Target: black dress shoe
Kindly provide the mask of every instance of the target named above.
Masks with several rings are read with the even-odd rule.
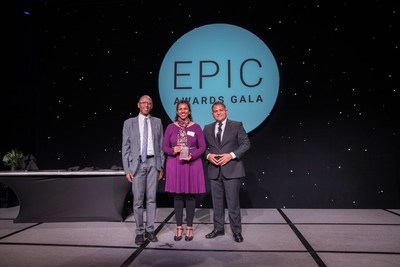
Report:
[[[242,233],[234,233],[233,236],[235,241],[239,243],[242,242],[243,242],[243,238],[241,234]]]
[[[144,243],[144,236],[139,234],[137,236],[136,234],[135,243],[135,244],[139,245],[143,245]]]
[[[146,232],[146,238],[152,242],[158,242],[158,238],[156,236],[154,232]]]
[[[221,236],[225,234],[223,230],[213,230],[213,231],[205,236],[207,239],[211,239],[217,237],[217,236]]]

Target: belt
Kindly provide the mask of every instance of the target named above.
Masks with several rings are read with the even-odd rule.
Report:
[[[147,159],[152,158],[154,158],[154,155],[147,155]],[[138,157],[141,159],[141,156]]]

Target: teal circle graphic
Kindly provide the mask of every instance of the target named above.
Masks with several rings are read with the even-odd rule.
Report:
[[[218,100],[224,102],[228,110],[228,118],[233,120],[242,121],[246,131],[250,132],[259,126],[269,115],[277,99],[279,88],[279,74],[277,64],[270,50],[262,40],[252,33],[240,27],[229,24],[210,24],[195,29],[187,33],[177,40],[169,50],[163,60],[159,74],[159,92],[163,107],[171,120],[175,121],[176,111],[176,103],[182,99],[188,100],[191,104],[193,120],[203,128],[205,125],[214,121],[211,112],[211,105]]]

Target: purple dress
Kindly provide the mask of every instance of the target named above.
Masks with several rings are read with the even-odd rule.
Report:
[[[166,167],[166,179],[165,192],[198,194],[206,192],[204,171],[203,169],[202,156],[206,148],[205,138],[201,128],[198,124],[194,123],[194,124],[186,128],[187,138],[187,144],[190,148],[189,152],[193,158],[189,161],[179,160],[179,153],[175,155],[173,153],[173,147],[177,145],[177,141],[180,127],[173,123],[168,125],[164,134],[163,145],[163,151],[167,154]]]

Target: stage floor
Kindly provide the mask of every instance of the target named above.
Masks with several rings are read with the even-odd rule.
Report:
[[[400,210],[366,209],[242,209],[243,234],[244,243],[235,243],[226,217],[225,235],[210,240],[203,237],[213,229],[212,216],[212,209],[196,209],[193,241],[174,241],[175,223],[172,208],[158,208],[157,213],[157,234],[159,242],[146,242],[140,247],[134,244],[134,220],[132,214],[123,222],[13,223],[20,206],[0,209],[0,251],[1,267],[34,266],[64,267],[89,266],[103,267],[118,266],[248,266],[350,266],[355,267],[400,266]]]

